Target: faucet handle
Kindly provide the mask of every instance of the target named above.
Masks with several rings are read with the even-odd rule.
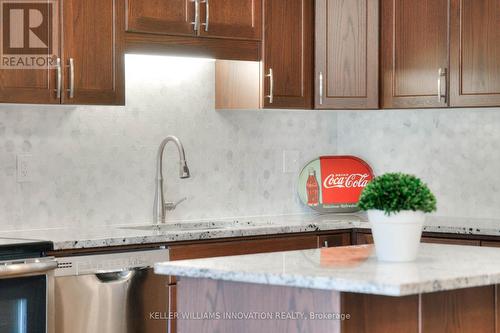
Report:
[[[170,211],[175,210],[178,205],[183,202],[187,200],[187,197],[184,197],[182,198],[176,202],[166,202],[164,206],[167,211]]]

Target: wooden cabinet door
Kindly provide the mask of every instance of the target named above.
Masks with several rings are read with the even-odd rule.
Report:
[[[45,54],[43,49],[38,50],[33,53],[29,51],[30,46],[26,44],[26,40],[24,40],[22,45],[10,45],[10,38],[15,33],[14,29],[9,36],[8,34],[11,30],[3,31],[5,39],[9,38],[9,41],[3,41],[5,45],[14,48],[10,50],[6,48],[3,49],[2,60],[3,64],[0,70],[0,103],[29,103],[52,104],[59,104],[61,99],[57,97],[56,91],[57,81],[56,59],[60,56],[60,29],[58,29],[60,17],[60,7],[52,3],[47,2],[45,8],[43,3],[39,3],[40,10],[47,13],[51,10],[50,21],[49,17],[42,17],[42,25],[49,24],[47,30],[52,32],[52,35],[44,35],[40,40],[47,49]],[[24,7],[27,4],[11,2],[13,4],[5,4],[13,7],[12,10],[21,11],[21,15],[28,17],[28,8]],[[5,12],[6,21],[2,27],[6,29],[7,23],[10,27],[10,12]],[[19,48],[28,53],[18,57],[16,48]],[[34,56],[36,60],[28,61]],[[22,63],[26,64],[26,66],[18,66]],[[39,64],[39,66],[33,66],[33,64]]]
[[[378,77],[379,61],[379,0],[316,0],[316,34],[315,107],[321,109],[375,109],[379,107]]]
[[[318,236],[318,247],[329,247],[346,246],[351,245],[351,234],[349,233],[342,233],[340,234],[324,235]]]
[[[441,91],[439,95],[446,95],[447,75],[439,76],[439,69],[448,69],[448,0],[382,0],[381,62],[382,108],[410,108],[433,107],[447,107],[447,101],[443,98],[438,96],[438,79],[441,79]]]
[[[496,0],[451,0],[450,56],[450,101],[451,106],[500,106],[500,2]]]
[[[0,69],[0,103],[11,103],[56,104],[60,104],[60,99],[56,97],[56,91],[57,73],[55,69],[48,66],[43,69]]]
[[[139,32],[154,33],[172,35],[194,35],[198,33],[194,30],[195,10],[195,5],[194,1],[188,0],[127,0],[127,19],[126,30],[130,32]]]
[[[240,39],[258,40],[262,39],[262,4],[261,0],[202,0],[200,4],[200,35],[210,37]]]
[[[480,246],[480,241],[478,240],[458,239],[446,238],[426,237],[422,237],[421,242],[424,243],[448,244],[451,245],[465,245],[476,246]]]
[[[63,62],[65,73],[63,103],[68,104],[124,104],[124,56],[123,49],[124,39],[124,13],[123,0],[65,0],[63,4]],[[70,90],[73,85],[74,96],[70,96]],[[70,67],[72,58],[74,67]]]
[[[372,244],[374,243],[373,237],[371,233],[357,233],[356,236],[355,244],[357,245]]]
[[[207,242],[189,245],[175,245],[170,248],[170,260],[179,260],[201,258],[236,255],[284,251],[302,250],[307,249],[312,249],[317,247],[317,236],[313,235],[307,236],[295,236],[264,239],[230,241],[222,242]]]
[[[264,0],[264,33],[263,50],[264,90],[264,108],[312,108],[313,92],[312,78],[313,74],[314,1],[309,0]]]

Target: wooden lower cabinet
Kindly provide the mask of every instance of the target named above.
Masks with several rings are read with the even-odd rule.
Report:
[[[373,237],[371,233],[355,233],[355,245],[372,244],[374,243]]]
[[[500,247],[500,241],[481,241],[481,246],[490,247]]]
[[[318,236],[318,247],[329,247],[346,246],[351,245],[351,233],[339,233],[341,234],[322,235]]]
[[[272,252],[297,250],[312,249],[317,247],[317,237],[314,235],[307,235],[303,236],[299,236],[283,237],[264,239],[229,241],[211,242],[187,245],[170,246],[170,260],[178,260],[213,257],[250,254]]]
[[[205,332],[231,333],[238,332],[259,332],[290,333],[295,332],[334,333],[420,333],[496,333],[496,318],[499,310],[495,300],[498,289],[496,285],[398,297],[343,292],[245,283],[206,279],[183,278],[179,280],[178,293],[178,310],[182,312],[207,313],[225,313],[233,311],[245,313],[322,313],[348,315],[345,320],[323,320],[312,318],[296,318],[296,320],[284,320],[280,318],[271,318],[267,320],[244,319],[238,320],[197,320],[183,319],[178,322],[179,331],[184,333]]]
[[[478,240],[460,239],[444,238],[426,237],[422,237],[421,242],[424,243],[435,243],[440,244],[459,245],[481,246],[481,242]]]

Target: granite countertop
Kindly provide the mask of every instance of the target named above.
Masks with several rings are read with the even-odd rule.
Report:
[[[401,296],[489,285],[500,283],[500,249],[493,248],[432,244],[421,244],[418,260],[411,263],[386,263],[377,261],[372,244],[368,245],[261,254],[166,262],[155,264],[155,273],[160,274],[196,278],[205,278],[230,281],[338,291],[393,296]]]
[[[0,238],[20,238],[53,241],[55,250],[79,249],[111,246],[165,243],[180,241],[199,240],[238,237],[257,236],[293,233],[350,229],[357,225],[363,225],[368,224],[362,215],[347,214],[331,215],[309,215],[289,215],[239,218],[235,219],[224,219],[197,221],[187,221],[176,223],[168,222],[163,226],[155,228],[151,225],[121,225],[97,227],[75,228],[60,228],[25,230],[0,232]],[[142,227],[151,228],[148,230]]]
[[[165,227],[155,228],[150,224],[101,226],[69,227],[7,231],[0,232],[0,237],[15,238],[21,238],[53,241],[55,250],[79,249],[112,246],[163,243],[182,241],[281,234],[305,232],[328,231],[356,228],[369,230],[370,226],[364,214],[328,214],[324,215],[310,214],[296,215],[267,216],[195,221],[166,222]],[[438,217],[428,217],[423,231],[432,232],[481,235],[500,236],[500,220]],[[215,228],[219,225],[224,227]]]

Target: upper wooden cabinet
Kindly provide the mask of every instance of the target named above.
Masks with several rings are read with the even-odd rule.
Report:
[[[262,5],[261,0],[167,0],[128,0],[127,9],[127,32],[140,32],[184,36],[197,36],[221,38],[261,40],[261,29]]]
[[[261,0],[202,0],[200,3],[200,36],[237,39],[247,39],[262,40],[262,4]]]
[[[451,0],[450,56],[450,106],[500,106],[500,2],[496,0]]]
[[[444,72],[448,67],[448,0],[382,0],[382,31],[381,50],[382,108],[442,107],[447,106],[445,98],[438,96],[438,82],[441,82],[441,91],[439,95],[445,95],[445,89],[446,76]],[[443,76],[439,74],[441,68]]]
[[[62,3],[64,7],[63,24],[63,45],[64,85],[65,89],[61,99],[64,104],[103,104],[107,105],[124,104],[124,56],[123,51],[124,9],[121,0],[66,0]]]
[[[127,18],[126,27],[127,31],[165,34],[174,35],[194,35],[197,33],[194,28],[195,14],[195,2],[191,0],[127,0]]]
[[[313,72],[314,1],[308,0],[264,0],[264,41],[263,50],[264,108],[312,108],[313,90]]]
[[[0,102],[7,103],[36,103],[53,104],[60,103],[60,98],[58,98],[56,93],[57,73],[53,66],[56,65],[56,59],[61,58],[60,49],[60,36],[55,30],[52,36],[47,36],[47,40],[42,41],[47,46],[47,50],[43,53],[37,52],[41,59],[45,60],[44,65],[20,67],[16,66],[3,66],[0,69]],[[60,14],[60,8],[48,2],[44,4],[38,4],[39,10],[46,11],[52,10],[53,20],[49,23],[46,16],[43,21],[52,25],[58,25]],[[25,48],[24,41],[21,45],[9,45],[13,50],[4,50],[3,56],[9,57],[12,54],[19,54],[15,47]],[[24,4],[17,4],[18,8],[14,2],[12,10],[22,10],[22,16],[27,15],[26,9],[21,7]],[[6,21],[3,26],[10,25],[10,21]],[[6,20],[10,20],[10,15],[5,15]],[[22,59],[24,58],[15,56],[14,59]],[[8,33],[4,30],[4,39]]]
[[[41,69],[0,69],[0,102],[21,103],[64,104],[124,104],[124,61],[123,56],[124,12],[122,1],[114,0],[64,0],[53,6],[54,32],[52,46],[53,64],[48,65]]]
[[[315,95],[315,107],[321,109],[375,109],[379,107],[378,75],[379,66],[379,0],[316,0],[316,47],[315,80],[316,84]]]

